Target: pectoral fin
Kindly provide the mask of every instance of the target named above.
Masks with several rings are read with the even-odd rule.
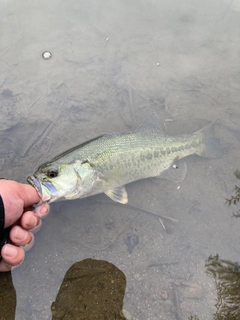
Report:
[[[128,202],[128,197],[126,189],[124,186],[120,186],[122,187],[117,187],[113,189],[106,192],[104,193],[113,200],[120,203],[125,204]]]

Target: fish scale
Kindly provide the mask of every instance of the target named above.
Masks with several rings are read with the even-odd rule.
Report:
[[[192,154],[197,154],[201,156],[212,158],[219,157],[219,147],[214,136],[213,123],[192,134],[179,136],[180,137],[169,136],[164,133],[155,116],[148,120],[134,132],[101,136],[84,143],[61,154],[53,159],[41,165],[35,173],[27,178],[28,182],[35,187],[43,201],[52,202],[58,200],[82,198],[100,193],[104,193],[116,202],[125,203],[128,201],[128,196],[124,185],[137,180],[153,177],[162,177],[166,178],[173,177],[173,172],[171,165],[177,160]],[[168,172],[172,173],[168,177]]]

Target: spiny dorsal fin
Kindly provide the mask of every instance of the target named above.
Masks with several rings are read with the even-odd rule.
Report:
[[[136,130],[142,132],[152,130],[150,131],[155,131],[163,135],[165,135],[165,134],[162,128],[158,118],[157,114],[153,112]]]
[[[120,203],[125,204],[128,202],[128,197],[126,189],[124,186],[119,186],[121,187],[117,187],[111,190],[108,190],[108,191],[104,193],[113,200]]]

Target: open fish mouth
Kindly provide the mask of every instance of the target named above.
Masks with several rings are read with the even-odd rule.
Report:
[[[41,198],[42,198],[42,188],[41,184],[39,180],[33,176],[28,176],[27,179],[28,183],[34,187],[38,193]]]
[[[33,176],[28,176],[27,179],[28,183],[34,187],[38,193],[43,202],[49,201],[53,198],[57,191],[56,189],[51,182],[42,182],[34,176],[32,175]]]

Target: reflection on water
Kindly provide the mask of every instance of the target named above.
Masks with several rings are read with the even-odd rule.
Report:
[[[123,301],[126,288],[126,278],[123,272],[111,263],[105,261],[90,259],[86,259],[82,261],[74,263],[66,273],[56,298],[51,307],[52,315],[52,320],[63,319],[75,320],[94,319],[124,320],[126,315],[128,320],[133,319],[128,311],[123,310]],[[206,273],[214,280],[216,288],[216,311],[213,315],[212,320],[236,320],[240,319],[240,294],[239,290],[240,282],[240,265],[229,260],[225,260],[217,256],[210,256],[206,262],[205,267]],[[193,298],[201,298],[202,294],[201,287],[193,282],[182,280],[176,280],[173,284],[173,297],[174,305],[169,304],[172,314],[178,319],[184,319],[181,313],[180,300],[182,296]],[[10,273],[0,274],[1,289],[0,296],[0,302],[1,319],[6,320],[14,319],[16,302],[15,295],[15,290],[12,284]],[[25,311],[25,319],[31,319],[32,313],[31,307],[26,302]],[[161,296],[165,302],[170,302],[167,291],[162,291]],[[190,320],[199,320],[198,315],[192,315],[187,318]]]
[[[10,271],[6,273],[0,273],[0,319],[3,320],[12,320],[15,318],[16,300],[16,292],[14,287],[12,283],[12,279]]]
[[[235,195],[231,196],[231,198],[230,199],[226,199],[226,201],[230,207],[230,205],[234,205],[238,207],[239,207],[240,197],[240,189],[239,185],[235,185]],[[239,180],[240,180],[240,171],[238,170],[237,169],[234,173],[235,177]],[[240,210],[236,211],[238,212],[233,213],[233,216],[237,218],[240,217]]]
[[[214,279],[217,291],[216,305],[216,312],[213,318],[215,320],[235,320],[240,319],[240,266],[238,263],[234,263],[228,260],[221,259],[218,254],[215,256],[210,256],[206,263],[206,271],[209,276]]]
[[[126,277],[118,268],[109,262],[91,259],[86,259],[80,262],[77,262],[69,268],[64,278],[56,298],[51,307],[52,315],[52,320],[62,319],[77,320],[83,320],[87,319],[92,320],[102,320],[106,319],[113,320],[122,320],[126,319],[123,313],[123,300],[126,287]],[[0,273],[1,292],[0,290],[0,320],[9,320],[14,319],[15,315],[16,301],[16,295],[15,290],[12,284],[11,273]],[[31,306],[26,302],[25,311],[25,319],[31,319],[32,315]]]
[[[104,261],[89,259],[80,262],[76,262],[67,272],[65,276],[56,298],[51,307],[53,320],[62,319],[83,319],[100,320],[109,319],[124,320],[125,318],[122,311],[123,301],[126,285],[126,278],[122,271],[121,271],[112,264],[108,262]]]
[[[32,1],[0,1],[0,104],[1,108],[0,125],[0,176],[26,183],[26,176],[32,174],[38,165],[52,158],[63,151],[106,132],[124,132],[132,130],[154,111],[169,135],[179,135],[196,131],[217,118],[215,135],[223,142],[224,150],[222,158],[215,160],[200,159],[194,156],[186,159],[188,170],[185,180],[180,183],[161,181],[157,186],[146,180],[127,186],[131,205],[147,209],[149,213],[124,206],[99,203],[98,199],[106,201],[104,195],[86,200],[52,204],[50,216],[44,220],[42,229],[36,236],[35,246],[26,256],[25,262],[12,273],[17,299],[15,320],[51,320],[51,304],[55,300],[66,271],[76,262],[91,258],[111,262],[126,275],[127,284],[124,302],[125,317],[129,320],[185,320],[189,318],[204,320],[212,320],[217,296],[215,283],[207,275],[204,268],[207,257],[217,253],[227,261],[236,261],[240,255],[239,242],[239,219],[232,219],[226,212],[232,212],[233,205],[228,209],[224,203],[235,184],[233,169],[239,161],[240,114],[239,109],[239,53],[240,47],[239,30],[240,6],[238,1],[218,0],[167,1],[149,0],[84,1],[80,0],[58,1],[36,0]],[[16,295],[9,281],[9,286],[0,309]],[[43,59],[42,54],[47,49],[53,56],[47,60]],[[224,262],[223,267],[228,267],[228,263]]]

